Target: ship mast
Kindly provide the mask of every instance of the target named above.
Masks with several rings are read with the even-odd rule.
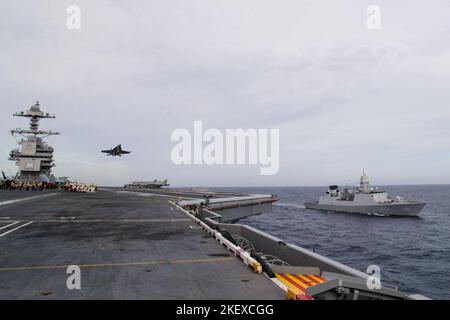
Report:
[[[48,131],[43,131],[39,130],[39,123],[40,119],[47,118],[53,119],[56,118],[55,115],[50,115],[49,113],[45,113],[40,110],[40,105],[38,100],[35,105],[28,110],[24,112],[24,111],[14,113],[13,116],[29,118],[30,129],[29,130],[17,128],[10,131],[13,134],[19,134],[25,137],[25,135],[34,135],[35,137],[39,135],[46,137],[53,135],[58,135],[58,132]]]
[[[368,178],[366,174],[364,168],[363,170],[363,175],[361,176],[360,185],[360,192],[365,193],[370,193],[371,191],[370,183]]]

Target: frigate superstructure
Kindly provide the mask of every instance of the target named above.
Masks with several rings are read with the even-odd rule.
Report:
[[[388,216],[417,216],[425,205],[425,203],[406,199],[401,196],[391,196],[387,192],[376,187],[372,187],[364,170],[360,180],[360,185],[355,189],[351,189],[345,188],[341,191],[337,185],[331,185],[325,195],[320,196],[319,201],[308,201],[304,203],[305,208],[326,211],[353,213],[368,214]]]
[[[52,174],[52,169],[55,165],[53,161],[53,156],[54,148],[45,142],[44,138],[53,135],[58,135],[58,132],[39,130],[39,121],[42,119],[54,119],[55,115],[49,114],[41,110],[39,102],[38,101],[26,111],[17,112],[12,115],[19,117],[24,117],[29,119],[29,129],[24,129],[18,128],[11,130],[11,134],[19,137],[18,143],[20,147],[11,151],[9,160],[15,161],[19,169],[17,180],[22,181],[29,181],[34,182],[39,181],[48,182],[55,181],[55,177]]]

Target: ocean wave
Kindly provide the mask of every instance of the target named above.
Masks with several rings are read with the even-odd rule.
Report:
[[[290,207],[302,209],[305,209],[305,206],[303,205],[301,205],[293,203],[276,203],[272,204],[275,206],[286,207]]]

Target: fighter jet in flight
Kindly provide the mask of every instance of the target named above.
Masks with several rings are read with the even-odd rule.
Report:
[[[109,150],[103,150],[100,152],[108,154],[106,155],[109,156],[121,156],[124,154],[128,154],[132,152],[128,151],[122,150],[122,147],[120,143],[119,145]]]

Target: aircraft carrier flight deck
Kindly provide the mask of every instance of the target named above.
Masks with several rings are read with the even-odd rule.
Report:
[[[286,299],[286,295],[265,276],[255,273],[185,215],[167,201],[184,196],[188,198],[203,198],[201,193],[181,191],[155,190],[132,192],[123,189],[105,188],[93,193],[68,193],[52,190],[41,192],[0,191],[0,244],[3,249],[0,255],[0,299]],[[66,270],[69,265],[80,265],[82,275],[81,290],[68,290],[66,285],[67,275]]]

